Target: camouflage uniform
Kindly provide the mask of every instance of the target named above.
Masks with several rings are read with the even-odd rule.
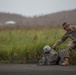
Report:
[[[66,50],[66,56],[64,57],[69,57],[70,51],[75,48],[76,48],[76,28],[74,27],[73,26],[71,31],[67,31],[63,36],[56,44],[56,46],[61,44],[62,43],[68,38],[72,39],[72,41],[68,43]]]
[[[56,64],[58,57],[58,53],[54,50],[50,48],[52,47],[48,46],[44,46],[43,51],[43,56],[39,62],[38,65],[49,65]]]

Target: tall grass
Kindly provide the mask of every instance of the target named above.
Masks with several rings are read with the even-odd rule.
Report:
[[[53,28],[51,29],[35,30],[17,30],[19,29],[13,30],[1,30],[0,33],[0,62],[3,63],[34,63],[39,62],[37,61],[41,58],[43,50],[42,52],[42,50],[45,45],[48,45],[52,47],[55,42],[57,42],[57,40],[59,40],[64,33],[64,32],[65,31],[60,28]],[[57,51],[59,48],[66,47],[66,40],[65,43],[57,47]]]

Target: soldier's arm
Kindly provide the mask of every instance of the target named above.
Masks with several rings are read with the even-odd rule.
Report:
[[[67,34],[68,33],[64,34],[62,38],[59,40],[58,41],[58,42],[54,44],[53,48],[54,48],[62,43],[68,38]]]

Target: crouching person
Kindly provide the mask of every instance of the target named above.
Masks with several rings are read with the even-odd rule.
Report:
[[[71,39],[71,43],[70,41],[66,48],[65,50],[66,50],[64,59],[63,63],[62,63],[59,65],[65,66],[69,65],[70,52],[74,49],[76,49],[76,27],[72,27],[71,25],[66,22],[65,21],[62,25],[63,28],[66,32],[59,41],[58,41],[53,45],[53,49],[54,49],[59,45],[63,43],[66,39],[70,38]]]
[[[53,65],[57,63],[58,58],[58,54],[55,50],[51,49],[51,47],[47,45],[48,46],[44,46],[43,49],[43,56],[41,60],[39,61],[39,65]]]

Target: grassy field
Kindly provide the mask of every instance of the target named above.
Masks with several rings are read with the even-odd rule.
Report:
[[[57,40],[59,40],[64,33],[65,31],[60,28],[50,28],[52,29],[33,30],[34,29],[28,30],[17,29],[15,30],[16,29],[12,30],[7,29],[9,30],[1,30],[0,33],[0,63],[34,63],[39,62],[37,61],[41,58],[42,54],[42,50],[45,45],[48,45],[52,47],[55,42],[57,42]],[[68,41],[68,40],[66,41],[61,45],[57,47],[57,51],[59,48],[65,48]],[[72,53],[73,56],[71,57],[73,57],[76,53],[74,50]],[[74,62],[72,63],[76,62],[76,61],[70,60]]]

